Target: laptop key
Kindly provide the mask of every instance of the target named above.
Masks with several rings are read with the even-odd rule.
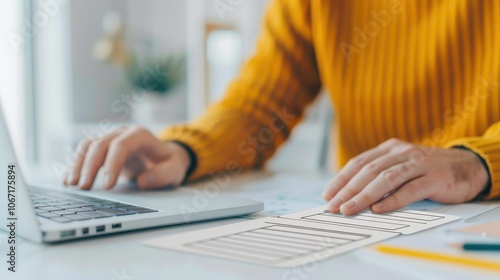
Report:
[[[49,206],[45,206],[41,207],[36,207],[39,209],[47,211],[54,211],[63,210],[59,207]]]
[[[56,206],[54,207],[61,206],[65,206],[66,204],[66,206],[70,203],[64,202],[59,201],[59,202],[44,203],[49,206]]]
[[[49,218],[53,221],[60,222],[60,223],[64,223],[71,222],[72,220],[67,218],[61,217],[60,216],[58,217]]]
[[[50,203],[55,203],[59,201],[55,200],[51,200],[53,199],[49,200],[45,200],[42,202],[48,205],[50,205]]]
[[[93,204],[91,203],[84,202],[80,203],[73,203],[69,204],[69,207],[84,207],[93,206]]]
[[[112,215],[107,214],[95,211],[89,211],[85,212],[76,212],[80,215],[85,216],[92,218],[101,218],[112,217]]]
[[[118,207],[119,209],[126,210],[134,208],[143,208],[143,207],[132,205],[125,205],[127,206]]]
[[[90,207],[73,207],[71,208],[65,208],[66,211],[83,212],[86,211],[93,211],[94,209]]]
[[[69,215],[74,214],[77,212],[75,211],[64,210],[61,210],[57,211],[52,211],[50,212],[56,214],[61,215]]]
[[[99,201],[98,202],[97,200],[96,205],[98,204],[99,205],[109,205],[120,204],[118,203],[113,201],[109,201],[101,200]]]
[[[37,213],[38,216],[46,218],[61,217],[61,215],[56,214],[49,212],[46,212],[42,213]]]
[[[128,215],[132,215],[136,213],[122,210],[107,208],[109,209],[102,208],[104,209],[101,209],[95,210],[103,213],[110,214],[115,216]]]
[[[86,216],[75,214],[71,214],[73,215],[65,215],[62,217],[67,218],[75,221],[86,220],[91,219],[91,218]]]
[[[106,204],[102,206],[109,206],[116,209],[118,208],[130,206],[131,205],[119,203],[115,203],[113,204]]]
[[[68,204],[72,204],[79,203],[85,202],[84,201],[72,199],[68,199],[63,201],[68,202]]]
[[[93,206],[91,207],[95,210],[106,209],[112,209],[113,207],[109,205],[95,205],[97,206]]]

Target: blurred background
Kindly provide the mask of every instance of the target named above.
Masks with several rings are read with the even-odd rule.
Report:
[[[77,143],[85,137],[93,137],[109,133],[118,125],[140,124],[156,132],[171,124],[186,122],[200,115],[208,104],[221,98],[228,82],[238,74],[242,62],[253,53],[268,0],[68,0],[28,0],[16,1],[2,0],[0,11],[0,26],[2,37],[0,44],[0,98],[14,142],[15,148],[23,164],[58,178],[71,162],[71,156]],[[328,140],[331,118],[326,97],[323,93],[308,111],[306,119],[294,132],[291,139],[277,154],[269,164],[272,169],[295,171],[313,171],[321,169],[331,169],[329,147],[334,144]]]

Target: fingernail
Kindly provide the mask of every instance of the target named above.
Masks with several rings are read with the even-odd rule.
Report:
[[[105,172],[103,178],[103,185],[105,189],[109,189],[111,187],[110,183],[111,185],[111,177],[109,173],[107,172]]]
[[[382,209],[385,205],[386,204],[382,201],[379,202],[374,205],[374,207],[377,209]]]
[[[76,175],[74,171],[71,172],[67,175],[66,182],[67,180],[68,184],[72,184],[72,183],[75,179]]]
[[[322,197],[326,200],[332,199],[331,198],[327,191],[326,190],[322,193]]]
[[[61,179],[62,184],[66,185],[67,180],[68,178],[68,174],[64,174]]]
[[[88,177],[89,176],[85,175],[81,177],[80,183],[79,185],[80,187],[85,186],[88,184]]]
[[[351,200],[347,202],[342,205],[342,207],[348,210],[349,209],[351,209],[356,206],[356,202],[355,200]]]

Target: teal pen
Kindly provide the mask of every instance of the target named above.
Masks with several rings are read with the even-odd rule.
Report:
[[[500,243],[465,243],[461,246],[464,250],[473,251],[500,251]]]

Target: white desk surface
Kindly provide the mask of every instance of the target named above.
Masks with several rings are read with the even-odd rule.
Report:
[[[131,232],[51,245],[35,244],[22,239],[18,247],[18,273],[7,272],[5,264],[6,240],[5,231],[0,233],[0,244],[2,255],[0,279],[103,279],[107,280],[178,279],[288,279],[292,280],[319,279],[451,279],[500,279],[500,274],[489,271],[379,254],[371,247],[358,250],[302,267],[290,269],[281,269],[261,266],[245,263],[147,247],[143,246],[140,242],[151,238],[242,221],[242,217]],[[322,201],[320,195],[331,175],[318,174],[301,175],[293,174],[260,172],[246,174],[231,178],[230,187],[224,189],[223,193],[236,193],[266,202],[265,214],[279,214],[321,205]],[[411,246],[420,243],[424,248],[441,249],[445,252],[452,250],[446,244],[460,238],[447,231],[448,228],[458,227],[463,221],[413,235],[395,238],[385,243]],[[456,207],[442,206],[429,202],[416,203],[413,208],[418,209],[435,207],[450,214],[465,213],[470,216],[481,206],[467,205]],[[500,261],[500,253],[488,255],[493,259]],[[202,182],[191,187],[204,187]]]

